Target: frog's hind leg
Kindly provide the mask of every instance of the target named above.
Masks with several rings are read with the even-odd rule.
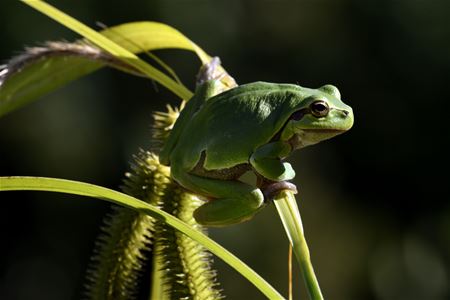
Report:
[[[212,198],[194,212],[194,217],[198,223],[207,226],[225,226],[243,222],[249,219],[264,206],[264,196],[260,189],[236,180],[223,180],[207,178],[181,172],[174,177],[187,189],[197,191],[198,193]]]

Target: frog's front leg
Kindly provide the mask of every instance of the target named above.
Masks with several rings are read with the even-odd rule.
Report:
[[[291,147],[288,143],[281,141],[277,141],[275,142],[269,143],[257,148],[250,158],[250,163],[256,172],[263,177],[273,181],[281,181],[290,180],[295,177],[295,172],[292,167],[288,162],[282,162],[280,158],[286,157],[291,151]]]
[[[172,170],[172,175],[181,185],[190,190],[211,198],[213,198],[194,211],[194,217],[198,223],[207,226],[225,226],[240,223],[252,218],[254,214],[258,212],[264,205],[264,196],[260,189],[236,180],[224,180],[202,177],[185,172],[181,170]]]

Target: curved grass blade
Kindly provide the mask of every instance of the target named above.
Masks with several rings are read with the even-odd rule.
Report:
[[[195,52],[203,65],[207,63],[212,59],[206,52],[176,29],[168,25],[157,22],[143,21],[141,22],[132,22],[119,25],[108,28],[100,32],[103,35],[114,42],[120,45],[129,51],[135,53],[140,53],[143,51],[159,50],[161,49],[174,48],[187,50]]]
[[[31,102],[37,98],[62,86],[78,78],[88,74],[108,63],[109,58],[97,48],[71,43],[60,43],[55,42],[48,43],[41,47],[28,48],[24,53],[12,59],[0,72],[0,117]]]
[[[323,300],[323,298],[318,281],[315,275],[311,261],[310,254],[304,235],[302,223],[298,207],[292,191],[284,190],[274,197],[274,202],[283,224],[287,235],[289,239],[304,277],[310,299],[315,300]]]
[[[269,299],[285,299],[262,278],[245,264],[232,254],[208,237],[180,220],[165,212],[157,208],[142,201],[125,194],[106,188],[86,183],[68,180],[51,178],[37,177],[0,177],[0,191],[12,191],[27,190],[56,192],[72,194],[96,198],[110,202],[139,211],[164,222],[183,233],[204,246],[214,254],[223,260],[251,282]]]
[[[39,97],[48,93],[96,70],[107,65],[135,75],[143,75],[139,71],[122,63],[118,64],[119,60],[95,47],[87,45],[80,40],[76,43],[60,43],[57,49],[51,47],[47,44],[41,47],[30,48],[24,54],[12,59],[8,65],[0,66],[0,117],[31,102]],[[133,22],[111,27],[100,32],[112,41],[133,53],[163,49],[176,48],[195,52],[203,64],[211,59],[203,50],[177,30],[165,24],[154,22]],[[185,91],[185,99],[189,98],[190,92]],[[53,46],[59,43],[53,42]]]
[[[129,65],[133,67],[150,78],[158,82],[183,99],[189,99],[193,94],[185,87],[179,84],[159,70],[147,63],[131,52],[109,39],[105,36],[92,29],[70,16],[43,1],[37,0],[23,0],[23,2],[51,18],[84,37],[95,45]]]

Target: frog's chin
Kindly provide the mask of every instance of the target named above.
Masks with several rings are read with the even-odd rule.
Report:
[[[326,140],[345,132],[345,130],[331,129],[301,129],[303,130],[298,130],[290,142],[296,149],[316,144],[324,140]]]

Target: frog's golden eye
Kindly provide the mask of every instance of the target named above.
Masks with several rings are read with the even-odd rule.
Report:
[[[330,109],[329,108],[328,103],[322,100],[318,100],[313,102],[312,102],[309,107],[312,114],[316,117],[324,117],[328,115]]]

